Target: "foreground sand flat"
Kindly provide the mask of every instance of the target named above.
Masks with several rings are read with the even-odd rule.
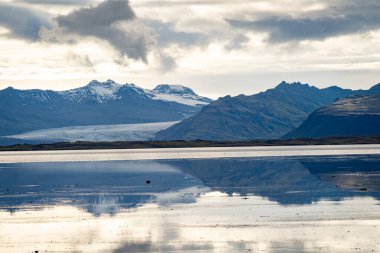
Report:
[[[77,161],[100,161],[123,160],[149,160],[172,159],[189,159],[212,158],[228,158],[251,157],[296,156],[317,156],[340,155],[357,155],[380,154],[380,144],[369,144],[367,145],[320,145],[298,146],[252,147],[221,147],[199,148],[176,148],[154,149],[124,149],[102,150],[86,150],[64,151],[22,151],[0,152],[0,163],[33,162],[54,162]]]

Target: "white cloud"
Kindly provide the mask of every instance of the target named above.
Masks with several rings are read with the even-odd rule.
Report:
[[[358,2],[353,0],[261,0],[257,1],[169,0],[162,1],[142,0],[129,2],[121,0],[113,1],[82,1],[60,0],[60,5],[42,5],[43,0],[10,0],[5,4],[25,13],[24,19],[37,20],[30,31],[10,18],[0,17],[2,57],[5,61],[0,66],[0,85],[5,86],[12,84],[25,88],[27,84],[58,89],[80,85],[94,79],[115,79],[121,82],[132,82],[148,88],[162,82],[182,83],[194,87],[201,93],[212,96],[243,93],[250,94],[270,87],[282,80],[310,82],[315,85],[337,84],[353,88],[364,88],[378,82],[380,35],[378,14],[380,6],[377,0],[366,0]],[[352,23],[335,23],[340,18]],[[43,27],[43,41],[40,33],[35,32]],[[319,26],[325,30],[315,33]],[[232,25],[227,20],[239,22]],[[22,40],[35,41],[27,44]]]

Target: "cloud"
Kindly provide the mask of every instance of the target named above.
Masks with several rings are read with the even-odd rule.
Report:
[[[8,29],[11,36],[30,41],[38,42],[42,42],[54,44],[59,43],[71,44],[75,45],[83,41],[94,41],[101,45],[107,45],[114,50],[113,58],[115,63],[121,65],[128,65],[129,59],[140,60],[148,64],[148,55],[152,50],[159,53],[155,54],[161,64],[160,68],[165,71],[174,69],[176,65],[174,58],[156,47],[160,46],[157,41],[157,37],[153,36],[153,31],[140,20],[136,16],[130,5],[128,0],[106,0],[97,5],[79,8],[65,15],[61,15],[52,17],[48,14],[37,9],[19,5],[14,3],[4,4],[0,4],[0,25]],[[76,4],[79,2],[89,2],[86,0],[81,1],[63,0],[58,0],[54,4]],[[48,0],[17,0],[18,2],[42,4]],[[91,66],[89,59],[84,58],[82,59],[76,58],[77,62],[82,62],[84,66]]]
[[[247,44],[249,42],[249,38],[246,35],[242,34],[238,34],[232,38],[225,47],[225,50],[229,51],[237,49],[242,49],[246,43]]]
[[[80,55],[73,52],[69,51],[66,57],[68,62],[72,62],[77,64],[83,67],[85,67],[89,69],[93,72],[95,72],[94,65],[88,55]]]
[[[251,21],[229,20],[229,23],[233,26],[241,28],[250,29],[254,31],[265,32],[269,32],[269,42],[282,42],[302,40],[320,40],[335,36],[356,33],[361,33],[380,28],[380,17],[370,17],[366,18],[358,16],[347,16],[345,17],[314,19],[308,19],[310,18],[300,19],[283,18],[273,17],[267,18],[263,20]]]
[[[26,3],[35,4],[41,4],[58,5],[81,5],[90,3],[93,0],[17,0],[16,2]]]
[[[175,59],[169,55],[163,53],[159,53],[160,65],[161,71],[166,72],[168,72],[174,70],[177,66]]]
[[[128,0],[107,0],[94,7],[81,8],[72,12],[67,15],[62,15],[55,18],[55,23],[53,23],[52,18],[45,13],[37,10],[10,4],[0,4],[0,25],[5,27],[10,30],[11,36],[32,41],[60,42],[64,41],[67,42],[76,43],[83,39],[94,38],[107,43],[115,49],[119,57],[126,57],[147,62],[147,55],[153,42],[148,30],[142,23],[138,21],[135,14],[130,6]],[[25,2],[41,3],[46,0],[22,0]],[[73,3],[76,1],[68,0],[59,0],[55,3]]]
[[[225,50],[229,51],[243,48],[249,41],[249,39],[246,35],[241,33],[241,31],[237,31],[229,28],[224,21],[216,23],[208,20],[200,20],[194,19],[189,21],[184,25],[179,26],[178,23],[163,22],[156,20],[145,20],[145,24],[154,32],[156,41],[159,48],[166,48],[174,45],[184,49],[201,48],[205,48],[212,43],[226,43]]]
[[[380,11],[380,2],[371,0],[363,1],[359,4],[349,1],[332,1],[332,5],[322,11],[317,11],[296,17],[282,14],[275,15],[271,14],[254,20],[255,16],[254,14],[251,15],[253,20],[241,19],[228,19],[227,22],[233,27],[252,31],[253,32],[264,32],[268,33],[268,41],[274,43],[293,41],[310,40],[323,40],[327,38],[342,35],[368,32],[372,30],[380,29],[380,17],[378,14]]]
[[[127,21],[132,20],[136,18],[135,14],[129,5],[129,0],[109,0],[105,1],[94,7],[81,8],[65,16],[58,16],[56,19],[59,25],[66,28],[70,30],[81,34],[90,33],[99,28],[107,27],[119,21]]]
[[[119,58],[124,58],[126,57],[137,60],[141,60],[147,64],[147,56],[154,43],[153,39],[150,35],[150,31],[137,19],[135,14],[127,0],[107,0],[96,6],[83,8],[74,11],[66,15],[62,15],[55,18],[57,25],[54,29],[44,29],[41,34],[45,40],[52,42],[57,42],[62,41],[67,42],[76,43],[82,40],[90,39],[108,43],[117,53]],[[118,62],[125,62],[125,59],[117,59]]]
[[[51,28],[52,26],[50,17],[45,13],[31,10],[27,8],[5,4],[0,4],[0,26],[3,26],[10,30],[10,36],[20,38],[32,41],[36,41],[40,39],[39,33],[42,28]]]
[[[176,25],[173,23],[163,22],[156,20],[145,20],[145,24],[149,27],[155,32],[155,36],[157,43],[159,47],[167,47],[173,45],[177,45],[181,47],[191,47],[207,45],[210,41],[209,34],[198,33],[196,32],[176,31],[174,27]]]
[[[176,6],[205,6],[203,5],[212,6],[220,6],[226,4],[230,4],[232,0],[188,0],[190,1],[184,0],[159,0],[161,1],[153,0],[146,0],[144,1],[135,3],[135,4],[154,7],[160,7],[164,8]],[[239,3],[247,4],[247,0],[234,0],[232,3],[234,4]]]

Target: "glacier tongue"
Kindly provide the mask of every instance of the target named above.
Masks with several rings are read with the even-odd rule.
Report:
[[[21,140],[45,143],[58,142],[90,141],[143,141],[152,139],[157,132],[167,128],[178,122],[177,120],[173,122],[161,122],[151,123],[129,124],[103,125],[81,126],[77,126],[57,128],[40,130],[27,132],[15,135],[5,136],[11,138],[21,139]]]

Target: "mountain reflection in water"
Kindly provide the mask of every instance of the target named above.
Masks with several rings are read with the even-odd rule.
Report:
[[[338,201],[344,198],[358,196],[371,196],[380,200],[380,156],[344,156],[342,157],[313,157],[287,158],[239,159],[195,160],[173,161],[169,164],[174,164],[183,171],[201,180],[205,186],[209,187],[213,190],[224,192],[230,195],[236,193],[242,195],[256,195],[264,197],[283,205],[300,204],[308,204],[325,199]]]
[[[113,215],[121,210],[140,206],[145,203],[156,203],[160,205],[166,205],[194,203],[201,194],[217,191],[228,195],[255,196],[260,196],[283,205],[302,205],[324,200],[338,201],[342,199],[358,196],[369,196],[380,200],[380,156],[344,156],[344,157],[260,158],[219,159],[150,161],[71,162],[57,163],[34,163],[4,164],[0,165],[0,208],[13,212],[20,209],[41,208],[51,205],[60,205],[64,204],[80,207],[96,216],[106,213]]]
[[[77,162],[0,164],[0,252],[114,252],[174,252],[178,253],[197,252],[269,252],[273,253],[294,252],[306,253],[315,252],[331,253],[336,252],[380,252],[380,245],[378,239],[380,235],[379,156],[344,156],[340,157],[313,157],[212,159],[137,161]]]

